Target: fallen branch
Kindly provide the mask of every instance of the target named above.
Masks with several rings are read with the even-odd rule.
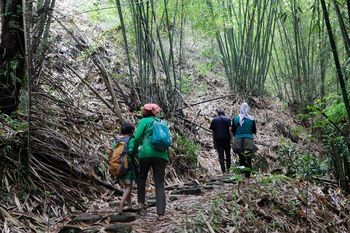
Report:
[[[254,142],[255,144],[268,147],[271,147],[271,145],[259,142],[255,141]]]
[[[197,103],[191,104],[190,104],[187,106],[177,109],[175,110],[178,111],[191,107],[201,104],[213,101],[220,99],[226,98],[228,97],[235,96],[235,94],[229,94],[231,95],[227,95],[214,98],[207,100],[202,101]]]
[[[62,27],[72,38],[81,48],[83,48],[86,53],[90,55],[90,58],[96,66],[100,71],[102,75],[104,81],[106,85],[107,89],[111,96],[114,107],[112,107],[112,111],[117,115],[121,123],[122,121],[123,123],[123,118],[121,114],[121,111],[119,106],[119,102],[117,101],[115,92],[112,86],[112,82],[110,77],[105,67],[102,62],[96,54],[96,52],[92,52],[92,53],[87,50],[87,48],[91,48],[84,40],[79,40],[62,22],[51,14],[51,15]],[[121,88],[118,83],[115,83],[115,85],[118,89],[120,93],[124,93],[123,92]],[[83,36],[79,34],[80,38],[83,38]],[[81,80],[85,83],[87,82],[86,81],[82,79]],[[77,28],[75,24],[73,25]],[[83,44],[81,41],[85,42]]]
[[[108,183],[102,181],[90,175],[87,176],[91,179],[93,179],[93,180],[96,184],[100,184],[99,185],[104,187],[110,190],[115,191],[116,194],[118,195],[122,195],[123,193],[123,191],[119,189]]]
[[[203,217],[203,219],[205,222],[206,226],[207,226],[210,233],[215,233],[215,232],[208,221]]]
[[[10,220],[11,222],[17,226],[21,226],[20,222],[6,211],[6,210],[1,207],[0,206],[0,210],[4,216]]]
[[[196,126],[200,128],[209,132],[211,132],[213,131],[207,128],[202,127],[202,126],[187,119],[183,117],[176,115],[175,116],[175,117],[183,120],[186,121],[186,122]]]
[[[336,185],[338,184],[338,182],[334,180],[330,180],[322,178],[316,177],[311,177],[312,179],[325,183],[337,184]]]
[[[85,79],[86,78],[81,77],[81,75],[76,72],[74,68],[67,63],[59,54],[50,47],[49,48],[50,50],[57,55],[60,60],[66,65],[68,69],[72,71],[89,89],[94,92],[97,97],[111,110],[116,114],[114,107],[104,98],[99,94],[97,90],[88,83]]]

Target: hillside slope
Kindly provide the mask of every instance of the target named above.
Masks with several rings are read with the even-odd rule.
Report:
[[[278,150],[285,148],[297,151],[289,154],[293,161],[295,155],[312,152],[313,156],[322,156],[319,144],[308,139],[306,131],[301,130],[302,125],[287,106],[270,97],[252,97],[245,99],[229,91],[219,63],[211,68],[200,71],[198,64],[205,63],[207,58],[201,53],[204,41],[199,39],[194,43],[189,32],[186,42],[184,71],[187,75],[183,114],[168,120],[173,136],[171,159],[166,176],[168,208],[165,222],[156,221],[154,208],[149,208],[146,212],[135,214],[137,220],[128,224],[137,232],[230,232],[258,232],[325,231],[346,232],[349,228],[349,199],[333,184],[318,187],[301,178],[289,178],[283,175],[272,176],[270,171],[280,167],[279,159],[286,160]],[[121,45],[120,31],[108,30],[97,24],[89,22],[88,15],[78,12],[66,2],[59,2],[54,14],[55,18],[47,54],[40,79],[36,80],[33,92],[33,128],[30,139],[32,156],[32,163],[25,179],[15,161],[3,163],[1,211],[2,215],[0,226],[5,232],[64,232],[63,225],[73,224],[83,232],[92,231],[96,226],[102,233],[111,222],[109,215],[113,213],[120,191],[108,172],[108,156],[117,134],[118,119],[106,105],[111,99],[104,82],[102,63],[110,75],[125,119],[137,125],[140,115],[130,109],[131,94],[127,84],[127,61]],[[234,172],[222,180],[216,152],[213,147],[209,125],[217,110],[223,109],[230,118],[235,116],[244,100],[252,107],[251,114],[256,118],[258,131],[255,139],[259,149],[254,160],[256,173],[250,183],[241,182]],[[0,136],[14,144],[25,139],[25,130],[18,130],[17,126],[1,117],[2,128]],[[71,218],[84,213],[98,213],[100,217],[91,223],[71,222]],[[189,165],[186,156],[189,148],[198,156],[197,169]],[[185,183],[191,187],[196,195],[181,195]],[[17,120],[22,123],[26,122],[25,113],[18,113]],[[150,182],[147,194],[148,198],[153,197],[154,189]],[[198,149],[182,145],[181,142],[199,144]],[[281,145],[281,137],[286,139]]]

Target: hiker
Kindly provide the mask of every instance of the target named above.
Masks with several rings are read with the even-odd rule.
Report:
[[[155,184],[156,198],[156,206],[158,218],[160,220],[164,219],[165,207],[166,203],[165,196],[165,190],[164,183],[165,171],[166,165],[168,161],[168,151],[161,152],[154,149],[151,144],[151,140],[153,131],[153,125],[155,121],[160,121],[160,119],[155,116],[161,109],[157,104],[149,103],[145,104],[142,111],[143,117],[138,124],[136,132],[134,136],[135,139],[134,144],[134,152],[138,152],[139,166],[139,171],[137,185],[138,183],[138,209],[146,209],[145,200],[145,185],[150,167],[153,171],[153,179]],[[167,124],[164,122],[165,126]]]
[[[133,187],[133,185],[136,179],[137,164],[135,158],[135,156],[132,151],[134,143],[134,139],[133,136],[135,129],[134,125],[130,123],[123,123],[121,127],[121,134],[123,135],[123,139],[125,139],[127,143],[127,159],[129,168],[128,169],[126,174],[118,176],[119,180],[119,184],[123,187],[123,194],[117,210],[119,215],[123,213],[123,207],[126,200],[128,207],[128,209],[132,209],[132,202],[131,197],[132,199],[131,191]],[[116,145],[117,140],[113,147],[113,150]]]
[[[254,140],[253,134],[256,134],[257,130],[255,121],[253,116],[249,115],[250,109],[247,103],[243,103],[240,108],[240,114],[232,120],[232,132],[234,136],[234,141],[232,147],[234,152],[239,155],[239,162],[240,166],[245,166],[243,167],[249,168],[249,171],[244,171],[245,177],[249,179],[251,174],[252,166],[252,156],[258,149],[254,143],[253,138]]]
[[[214,147],[217,151],[219,156],[219,161],[221,168],[222,172],[225,173],[228,171],[231,166],[231,155],[230,153],[232,141],[231,122],[229,118],[225,116],[225,112],[222,110],[217,111],[218,115],[218,116],[213,119],[211,123],[210,128],[212,131],[212,135],[214,146]],[[226,168],[225,165],[225,160],[226,162]],[[225,157],[225,153],[226,155],[226,160]]]

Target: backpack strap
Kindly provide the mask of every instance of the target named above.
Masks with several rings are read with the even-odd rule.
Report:
[[[150,117],[150,119],[151,119],[155,122],[161,122],[161,119],[160,119],[156,117],[152,118],[154,117]]]
[[[123,152],[127,151],[127,149],[128,143],[131,137],[129,136],[122,138],[116,140],[116,141],[113,148],[120,142],[124,142],[125,144]]]
[[[116,140],[115,143],[118,143],[122,141],[126,143],[128,143],[131,137],[129,136],[122,138]]]

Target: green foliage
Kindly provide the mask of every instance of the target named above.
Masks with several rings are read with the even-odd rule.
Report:
[[[10,127],[11,130],[15,130],[17,131],[21,130],[23,131],[27,130],[28,124],[29,123],[25,122],[24,123],[17,120],[15,118],[8,115],[0,112],[0,122],[4,122],[4,124],[0,124],[0,130],[5,128],[5,125],[9,127]]]
[[[182,78],[182,91],[185,92],[185,93],[193,90],[193,75],[187,73],[186,72]]]
[[[117,27],[119,23],[116,16],[117,12],[115,8],[115,1],[97,0],[92,0],[94,1],[89,1],[84,4],[77,6],[82,9],[80,10],[87,11],[89,15],[89,19],[90,23],[94,23],[96,22],[104,24],[104,25],[107,29],[108,30]]]
[[[205,38],[211,38],[213,37],[215,32],[214,29],[215,29],[213,20],[209,17],[207,17],[211,14],[206,4],[206,0],[199,0],[195,1],[187,0],[186,2],[186,6],[187,20],[190,24],[191,28],[202,35]]]
[[[262,181],[266,184],[271,182],[271,177],[267,177],[266,179],[264,178],[262,178]]]
[[[187,165],[188,163],[191,167],[196,168],[198,163],[198,153],[199,145],[186,138],[182,136],[176,136],[172,146],[170,148],[171,151],[175,152],[177,156],[182,156],[185,158]]]
[[[2,61],[0,72],[0,76],[6,77],[11,79],[13,83],[17,83],[21,84],[27,85],[25,77],[17,77],[16,74],[20,63],[23,63],[23,57],[21,53],[22,52],[17,52],[17,54],[9,61],[5,59],[1,59]]]
[[[230,168],[230,170],[235,172],[238,173],[246,171],[251,171],[251,169],[247,167],[243,166],[238,166]]]
[[[212,27],[215,32],[215,37],[217,41],[221,56],[223,65],[230,89],[234,91],[240,92],[240,94],[250,93],[261,94],[264,92],[264,86],[267,74],[269,68],[271,52],[275,26],[275,22],[277,15],[277,5],[279,1],[253,1],[246,4],[246,1],[217,1],[213,0],[207,2],[209,13],[209,18],[211,18],[213,26]],[[261,8],[265,11],[262,13]]]
[[[336,95],[332,94],[327,96],[321,101],[317,101],[317,104],[311,106],[307,106],[308,113],[299,115],[299,117],[304,118],[308,118],[313,120],[312,130],[313,130],[314,137],[318,138],[323,144],[324,152],[328,155],[323,164],[328,168],[326,169],[333,172],[334,177],[339,178],[339,169],[334,161],[337,155],[341,164],[345,161],[344,156],[350,158],[349,153],[349,146],[346,144],[349,139],[345,136],[348,129],[348,123],[344,123],[347,121],[347,114],[340,94]],[[339,167],[346,167],[344,164]],[[308,157],[305,158],[307,161]],[[344,170],[345,174],[347,172]]]
[[[287,170],[298,172],[302,177],[317,176],[322,176],[326,174],[329,170],[329,160],[327,159],[321,161],[319,157],[313,154],[305,148],[302,148],[297,145],[291,144],[289,141],[282,139],[280,144],[280,148],[278,150],[278,157],[279,165],[287,168]]]
[[[3,203],[8,201],[9,195],[7,191],[0,191],[0,204],[2,202]]]

